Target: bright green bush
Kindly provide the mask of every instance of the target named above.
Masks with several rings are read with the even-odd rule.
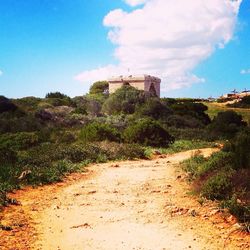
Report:
[[[142,119],[135,124],[128,126],[128,128],[124,130],[123,137],[125,141],[125,142],[132,143],[137,143],[148,146],[165,147],[174,142],[174,138],[157,122],[149,119]]]
[[[84,126],[81,130],[80,135],[80,139],[84,142],[103,141],[103,140],[116,141],[120,141],[120,136],[119,132],[115,128],[103,123],[94,122]]]

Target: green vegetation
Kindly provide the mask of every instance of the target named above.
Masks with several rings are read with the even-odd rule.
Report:
[[[129,143],[138,143],[146,146],[161,147],[166,147],[170,144],[174,142],[174,137],[171,136],[159,123],[149,119],[143,119],[141,120],[140,120],[135,124],[128,126],[123,135],[125,141]]]
[[[90,163],[150,157],[154,152],[171,153],[187,150],[214,146],[216,141],[221,141],[225,146],[223,151],[214,154],[209,160],[198,155],[185,162],[185,169],[189,172],[190,180],[194,181],[196,189],[206,198],[221,200],[222,206],[227,207],[242,220],[248,221],[250,165],[250,143],[249,128],[246,122],[250,116],[247,109],[229,108],[222,104],[205,104],[196,99],[186,99],[158,98],[147,93],[129,86],[124,86],[109,96],[107,82],[96,82],[91,86],[89,94],[72,98],[59,92],[48,93],[44,98],[28,97],[17,99],[9,99],[0,95],[0,205],[7,205],[10,201],[5,193],[26,185],[38,185],[60,181],[66,175],[74,171],[83,171],[85,166]],[[230,140],[227,144],[224,140]]]
[[[229,107],[224,104],[217,103],[213,103],[205,102],[207,103],[203,103],[208,107],[208,110],[206,112],[212,120],[219,112],[222,112],[230,110],[234,111],[241,115],[242,115],[244,121],[246,121],[249,125],[250,123],[250,109],[238,108]]]
[[[250,223],[250,161],[250,129],[245,129],[237,133],[236,137],[235,137],[226,144],[221,152],[214,153],[211,157],[207,159],[199,155],[197,155],[188,160],[183,163],[184,168],[189,174],[190,180],[194,180],[194,188],[203,196],[209,199],[221,201],[221,206],[228,208],[230,212],[236,216],[240,222]]]

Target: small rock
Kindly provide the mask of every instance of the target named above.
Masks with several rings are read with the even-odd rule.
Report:
[[[97,192],[98,191],[92,190],[94,191],[89,191],[88,194],[93,194]]]
[[[119,168],[121,166],[117,164],[113,164],[113,165],[110,166],[114,168]]]

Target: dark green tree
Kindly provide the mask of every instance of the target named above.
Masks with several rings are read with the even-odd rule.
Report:
[[[98,81],[94,83],[93,83],[91,87],[90,86],[89,94],[108,94],[109,84],[107,81]]]

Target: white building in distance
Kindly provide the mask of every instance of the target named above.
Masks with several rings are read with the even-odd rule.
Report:
[[[111,94],[115,92],[118,89],[125,85],[128,85],[136,88],[140,90],[145,90],[143,91],[149,92],[159,97],[160,97],[160,87],[161,79],[153,76],[147,75],[141,75],[135,76],[129,75],[131,76],[122,76],[109,78],[107,81],[109,82],[109,93]]]

